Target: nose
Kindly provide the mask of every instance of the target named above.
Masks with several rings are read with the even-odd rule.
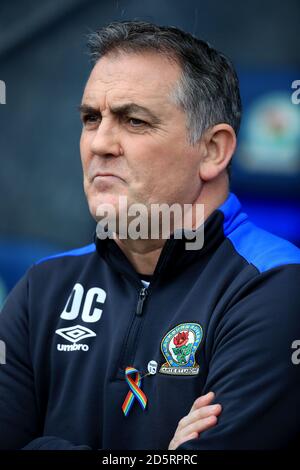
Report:
[[[123,154],[123,151],[120,144],[119,139],[119,132],[116,126],[111,125],[103,119],[100,124],[91,142],[91,149],[92,153],[99,156],[112,157],[117,157]]]

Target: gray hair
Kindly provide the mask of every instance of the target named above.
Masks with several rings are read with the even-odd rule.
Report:
[[[187,118],[187,126],[189,142],[193,145],[199,140],[205,130],[218,123],[228,123],[238,133],[241,116],[241,102],[237,75],[230,60],[213,48],[206,42],[197,38],[192,35],[174,27],[158,26],[154,24],[142,21],[125,21],[121,22],[114,22],[89,35],[88,44],[93,65],[102,57],[110,52],[141,53],[148,50],[157,52],[178,63],[182,70],[181,77],[171,94],[172,100],[185,111]]]

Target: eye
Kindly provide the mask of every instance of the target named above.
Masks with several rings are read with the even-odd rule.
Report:
[[[99,122],[101,120],[99,116],[95,114],[86,114],[82,116],[82,121],[85,125],[92,124]]]
[[[141,127],[146,125],[148,124],[144,121],[136,118],[128,118],[128,121],[132,128],[133,127]]]

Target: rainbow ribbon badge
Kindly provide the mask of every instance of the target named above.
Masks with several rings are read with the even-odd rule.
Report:
[[[122,409],[125,416],[127,416],[132,406],[135,399],[136,398],[140,404],[143,410],[145,410],[147,403],[147,397],[140,388],[141,384],[141,375],[138,370],[131,366],[125,368],[125,374],[126,380],[129,386],[130,390],[127,395],[122,406]],[[136,374],[135,379],[129,376],[135,373]]]

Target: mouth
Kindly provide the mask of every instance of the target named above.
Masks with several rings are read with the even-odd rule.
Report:
[[[92,178],[92,183],[96,185],[96,186],[100,188],[107,187],[107,185],[111,186],[111,185],[122,182],[124,183],[125,181],[124,179],[117,175],[113,173],[107,172],[97,172]]]
[[[107,172],[98,172],[92,177],[92,181],[93,181],[97,178],[101,179],[114,178],[119,179],[124,181],[121,177],[115,174]]]

